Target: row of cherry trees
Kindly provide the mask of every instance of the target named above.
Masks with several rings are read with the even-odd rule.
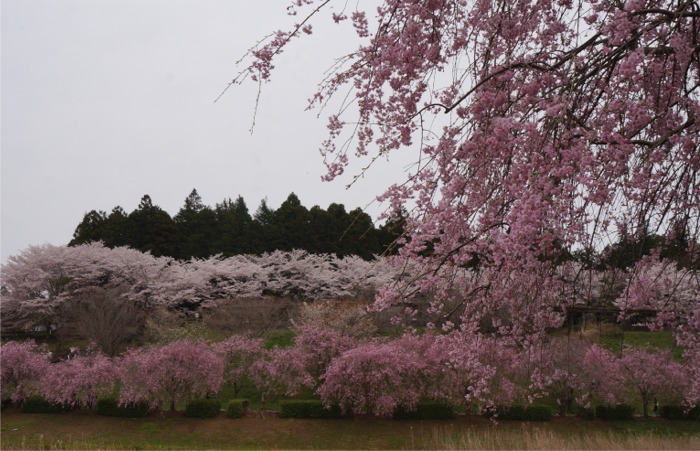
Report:
[[[2,311],[3,329],[26,329],[39,324],[60,326],[66,312],[75,308],[75,300],[98,289],[118,289],[119,301],[147,310],[157,307],[195,311],[205,307],[215,309],[218,301],[234,298],[260,299],[269,296],[308,300],[354,298],[369,301],[376,295],[375,310],[390,307],[404,311],[409,319],[416,313],[416,293],[432,293],[421,298],[428,303],[428,320],[447,330],[458,324],[505,338],[526,342],[543,338],[545,330],[561,326],[567,308],[578,305],[618,307],[623,318],[642,308],[658,312],[651,326],[669,328],[674,331],[679,344],[691,348],[700,347],[700,273],[653,254],[642,259],[633,268],[598,271],[571,260],[557,265],[555,279],[547,269],[541,273],[510,271],[506,273],[487,267],[446,267],[438,271],[414,261],[402,264],[382,258],[371,262],[355,257],[338,258],[299,251],[205,259],[182,262],[167,257],[157,257],[128,248],[108,248],[98,243],[71,247],[45,245],[31,247],[11,258],[2,268]],[[482,302],[472,302],[477,296]],[[437,277],[443,282],[434,284]]]
[[[573,405],[609,404],[642,402],[645,416],[653,403],[693,406],[698,404],[699,364],[695,351],[686,352],[684,363],[676,362],[667,350],[627,348],[621,357],[578,338],[561,338],[528,347],[508,346],[488,336],[465,332],[446,334],[426,333],[422,335],[407,334],[395,339],[361,339],[345,336],[331,329],[303,325],[291,347],[266,349],[261,339],[235,335],[216,343],[182,340],[158,346],[131,350],[111,360],[95,349],[89,349],[72,359],[51,363],[46,349],[31,342],[7,342],[2,345],[2,397],[17,402],[37,393],[52,402],[76,407],[91,408],[99,396],[111,396],[118,391],[120,403],[147,402],[154,408],[168,406],[174,411],[176,404],[197,398],[216,395],[226,381],[232,385],[237,396],[243,381],[251,381],[263,395],[263,400],[275,396],[293,396],[303,388],[314,390],[326,404],[338,403],[347,411],[388,416],[400,405],[410,408],[424,398],[440,400],[471,410],[488,411],[496,406],[532,402],[539,397],[548,396],[557,399],[562,410]]]
[[[405,268],[389,268],[384,260],[370,262],[354,256],[339,258],[333,256],[312,254],[303,251],[277,252],[261,255],[243,255],[226,258],[218,256],[205,259],[182,262],[166,257],[157,257],[128,248],[108,248],[98,242],[74,247],[46,245],[29,247],[18,255],[10,257],[7,264],[2,266],[2,311],[4,328],[28,328],[38,324],[60,326],[61,315],[74,299],[96,288],[121,288],[124,302],[132,302],[146,309],[157,307],[194,310],[215,305],[217,300],[236,298],[260,298],[264,296],[287,297],[297,299],[371,298],[377,287],[385,286],[402,277]]]
[[[631,316],[637,309],[648,309],[659,312],[649,326],[672,329],[678,344],[695,353],[700,347],[700,281],[698,272],[651,254],[626,271],[594,271],[574,262],[560,263],[555,281],[544,274],[539,278],[512,271],[507,278],[488,268],[448,268],[439,276],[450,279],[450,287],[427,285],[426,269],[416,265],[392,265],[385,259],[368,262],[359,258],[347,257],[343,259],[297,251],[288,253],[278,252],[261,256],[241,256],[181,262],[125,248],[109,249],[97,243],[75,247],[47,246],[31,247],[13,258],[2,269],[3,284],[2,309],[3,331],[27,328],[40,324],[61,326],[68,312],[77,308],[75,300],[97,288],[120,288],[121,313],[128,306],[135,305],[144,310],[156,307],[196,309],[207,306],[215,309],[217,301],[238,297],[259,299],[265,295],[296,297],[306,299],[371,298],[375,292],[379,294],[373,308],[380,309],[392,306],[410,321],[416,313],[416,305],[407,303],[413,292],[432,290],[435,294],[428,309],[428,319],[444,331],[470,330],[486,334],[508,347],[516,343],[528,347],[547,338],[544,330],[561,327],[566,306],[616,304],[622,317]],[[475,295],[489,301],[486,305],[471,303]],[[102,351],[114,354],[102,345]]]

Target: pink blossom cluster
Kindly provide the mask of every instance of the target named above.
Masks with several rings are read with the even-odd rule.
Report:
[[[130,350],[115,362],[120,383],[120,402],[124,404],[142,402],[147,402],[155,407],[166,401],[173,411],[177,403],[191,401],[192,399],[215,395],[220,389],[224,381],[224,363],[221,357],[204,342],[181,340],[176,342],[154,347]]]
[[[357,50],[338,57],[334,73],[325,74],[309,106],[328,110],[328,138],[320,145],[329,180],[340,176],[355,161],[363,167],[395,153],[413,153],[417,158],[403,182],[390,187],[378,198],[389,206],[390,214],[405,213],[407,231],[396,265],[410,263],[421,269],[410,283],[382,287],[380,304],[411,302],[411,298],[437,293],[436,311],[458,304],[466,319],[500,317],[492,327],[520,338],[538,334],[562,320],[556,314],[579,299],[576,284],[589,285],[588,296],[597,289],[624,294],[626,306],[670,290],[679,294],[660,304],[678,334],[693,329],[688,339],[697,341],[698,297],[681,295],[674,286],[688,277],[663,275],[657,289],[649,291],[634,272],[614,279],[591,272],[587,283],[576,272],[561,267],[560,258],[565,250],[601,251],[613,237],[657,234],[671,240],[680,228],[696,248],[700,230],[700,61],[697,44],[700,40],[700,16],[696,2],[664,0],[588,0],[578,1],[382,0],[376,8],[317,0],[297,4],[294,11],[308,23],[321,20],[325,9],[333,22],[356,29]],[[242,60],[242,73],[268,81],[276,54],[291,51],[290,37],[303,36],[296,25],[258,43],[257,52]],[[684,297],[694,305],[679,309]],[[478,272],[465,273],[464,268],[478,267]]]
[[[473,411],[493,411],[496,407],[530,403],[541,397],[556,399],[562,413],[575,405],[642,403],[645,417],[653,405],[683,405],[689,407],[699,404],[697,377],[700,363],[695,351],[687,351],[682,361],[675,361],[668,350],[625,348],[620,356],[578,337],[560,337],[527,346],[464,330],[455,330],[446,334],[427,331],[423,334],[407,333],[397,338],[349,338],[323,327],[301,327],[292,347],[266,349],[260,339],[244,336],[234,336],[217,343],[182,340],[163,345],[129,350],[124,355],[110,359],[91,349],[72,359],[50,364],[46,350],[31,343],[7,342],[0,349],[3,398],[19,401],[33,394],[40,394],[54,403],[89,408],[99,396],[112,396],[118,392],[121,404],[147,402],[153,409],[168,405],[170,409],[193,399],[216,396],[224,383],[232,384],[237,393],[243,382],[253,383],[262,394],[262,404],[271,397],[294,396],[303,389],[316,393],[327,406],[338,404],[346,412],[390,416],[398,406],[411,409],[422,399],[440,400]]]

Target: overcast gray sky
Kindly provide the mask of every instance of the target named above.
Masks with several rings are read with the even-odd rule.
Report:
[[[238,71],[234,63],[254,43],[269,32],[289,24],[284,1],[238,0],[2,0],[1,129],[1,261],[32,244],[66,244],[86,211],[95,209],[108,211],[120,204],[128,213],[137,206],[143,194],[149,194],[154,202],[174,216],[194,187],[208,206],[242,194],[252,214],[264,196],[275,209],[293,190],[307,207],[339,202],[350,208],[367,206],[391,181],[399,180],[405,167],[402,162],[381,163],[362,181],[346,191],[345,186],[353,172],[331,184],[319,181],[324,170],[318,148],[325,135],[325,119],[303,110],[323,72],[341,52],[356,48],[357,43],[347,28],[331,24],[327,10],[314,25],[317,36],[300,41],[281,56],[273,82],[264,88],[254,133],[249,134],[256,92],[255,85],[235,86],[217,103],[212,102]],[[375,205],[366,210],[376,219],[381,207]]]

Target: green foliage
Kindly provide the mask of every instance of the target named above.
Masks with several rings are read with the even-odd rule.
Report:
[[[144,402],[134,404],[130,404],[123,406],[119,406],[118,401],[113,398],[104,398],[98,400],[96,406],[97,413],[104,416],[123,417],[129,417],[134,418],[147,416],[149,411],[148,403]]]
[[[22,411],[25,413],[63,413],[69,411],[71,407],[61,404],[55,404],[48,401],[40,396],[31,396],[23,401],[22,406]]]
[[[218,415],[221,410],[221,402],[217,399],[197,399],[188,403],[185,410],[184,415],[188,417],[199,418],[212,418]]]
[[[617,421],[632,420],[634,417],[634,407],[626,404],[619,404],[614,406],[606,405],[600,405],[595,408],[595,416],[600,419],[608,421]]]
[[[514,405],[512,406],[498,406],[496,409],[497,418],[503,420],[530,421],[551,421],[553,414],[552,407],[541,405],[531,405],[527,406],[519,405]]]
[[[328,409],[325,408],[320,400],[284,400],[280,402],[279,418],[304,418],[327,419],[335,419],[343,417],[340,407],[335,405]]]
[[[659,415],[663,418],[671,420],[700,420],[700,406],[696,406],[690,409],[687,409],[681,406],[675,405],[665,405],[660,408]]]
[[[399,406],[395,411],[393,415],[393,419],[412,420],[449,420],[454,418],[455,413],[452,405],[433,401],[419,402],[414,410],[406,410],[403,406]]]
[[[248,408],[254,410],[262,408],[261,397],[264,392],[257,388],[253,382],[248,377],[243,377],[238,385],[239,390],[237,394],[234,394],[233,386],[229,383],[224,384],[216,397],[221,400],[223,406],[226,407],[230,401],[237,399],[244,399],[249,401]],[[280,397],[277,395],[266,396],[265,409],[276,410],[279,408]],[[308,398],[300,395],[299,398]]]
[[[230,401],[227,408],[227,416],[230,418],[239,418],[244,416],[248,409],[249,401],[244,399],[235,399]]]
[[[294,341],[296,334],[294,330],[288,329],[276,329],[268,332],[265,336],[265,343],[264,345],[266,349],[271,349],[277,347],[282,348],[286,348],[290,347],[294,345]]]

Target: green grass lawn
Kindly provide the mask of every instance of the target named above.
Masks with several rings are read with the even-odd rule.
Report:
[[[700,422],[673,422],[657,419],[615,423],[581,420],[574,418],[557,418],[548,423],[502,422],[495,424],[483,418],[461,416],[451,421],[405,421],[369,418],[357,418],[346,420],[314,420],[280,419],[273,413],[252,412],[242,419],[228,419],[223,413],[215,419],[193,419],[171,414],[139,419],[103,417],[89,412],[75,412],[57,415],[43,414],[26,414],[9,410],[2,413],[1,449],[281,449],[412,449],[519,448],[526,449],[587,448],[656,449],[660,448],[695,449],[700,448]]]
[[[675,359],[679,361],[682,357],[683,348],[675,345],[674,337],[670,331],[647,332],[639,331],[626,331],[619,330],[602,334],[598,338],[599,342],[614,354],[619,355],[622,346],[637,347],[646,347],[666,349],[671,350]]]

